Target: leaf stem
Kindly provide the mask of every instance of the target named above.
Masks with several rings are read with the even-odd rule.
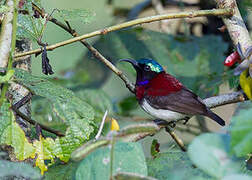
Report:
[[[114,154],[115,139],[114,135],[112,135],[111,140],[111,144],[110,142],[111,147],[110,154],[110,180],[111,180],[115,179],[113,177],[113,168]]]
[[[62,46],[76,42],[85,39],[99,35],[104,35],[110,32],[118,30],[129,27],[146,23],[150,23],[152,22],[159,21],[167,19],[186,18],[191,18],[205,16],[230,16],[234,13],[232,8],[228,8],[226,9],[220,9],[204,10],[185,12],[173,13],[161,15],[159,15],[147,17],[137,19],[123,23],[119,24],[99,30],[80,36],[64,41],[46,47],[47,50],[52,50]],[[16,53],[15,58],[16,58],[28,55],[39,53],[41,52],[41,49],[37,49],[26,52],[17,54]]]

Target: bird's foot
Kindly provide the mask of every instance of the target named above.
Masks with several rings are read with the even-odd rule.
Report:
[[[176,121],[168,121],[170,122],[163,120],[159,119],[156,119],[152,121],[159,126],[164,127],[170,126],[171,128],[175,128],[176,124]]]
[[[176,121],[170,121],[168,124],[168,126],[172,127],[170,128],[175,128],[176,126]]]
[[[186,117],[182,120],[184,120],[183,124],[186,125],[190,118],[191,117]]]

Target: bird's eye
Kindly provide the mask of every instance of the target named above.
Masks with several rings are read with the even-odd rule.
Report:
[[[150,71],[150,66],[146,65],[144,68],[145,71]]]

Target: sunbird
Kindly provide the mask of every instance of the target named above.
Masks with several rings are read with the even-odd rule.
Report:
[[[129,62],[135,69],[137,74],[136,79],[135,90],[135,94],[139,104],[142,108],[146,112],[156,118],[170,122],[183,119],[186,117],[190,117],[194,115],[201,115],[209,117],[223,127],[225,125],[225,121],[220,117],[209,109],[205,104],[202,99],[182,84],[181,82],[171,75],[165,72],[163,68],[159,63],[154,60],[150,59],[142,59],[138,60],[128,59],[123,59],[119,61]]]

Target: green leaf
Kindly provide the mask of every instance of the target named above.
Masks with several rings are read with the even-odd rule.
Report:
[[[71,152],[78,147],[88,140],[90,135],[94,130],[92,123],[92,121],[94,118],[94,112],[92,107],[83,101],[79,98],[71,91],[67,89],[53,83],[44,78],[33,76],[26,72],[21,70],[17,69],[15,73],[15,81],[20,84],[28,88],[34,94],[39,96],[44,97],[51,102],[53,112],[68,126],[65,137],[57,138],[55,142],[54,154],[62,160],[64,161],[68,161],[70,157]]]
[[[108,110],[109,114],[113,114],[113,106],[112,101],[108,95],[102,90],[98,89],[86,89],[76,93],[76,95],[93,107],[95,110],[95,118],[100,122],[106,110]]]
[[[160,180],[173,179],[179,180],[186,179],[192,179],[199,178],[210,179],[210,177],[198,168],[194,168],[192,163],[189,159],[186,153],[178,151],[173,151],[169,152],[163,153],[158,154],[156,158],[154,159],[149,159],[147,160],[148,170],[148,175],[156,178]]]
[[[86,24],[91,22],[94,19],[95,13],[91,11],[82,9],[76,9],[70,10],[62,9],[58,11],[60,17],[64,19],[64,21],[70,21],[68,22],[72,21],[77,20],[81,22]]]
[[[251,153],[252,153],[252,111],[251,106],[252,108],[252,103],[250,102],[249,101],[247,109],[242,110],[237,114],[239,115],[234,116],[231,121],[231,129],[230,127],[231,135],[231,146],[232,150],[235,154],[235,155],[239,157],[246,156]]]
[[[138,107],[138,103],[135,96],[129,96],[131,97],[127,97],[120,101],[119,104],[120,111],[122,115],[129,115],[131,111],[136,109]]]
[[[35,150],[31,143],[30,144],[23,131],[15,121],[15,118],[13,113],[10,109],[10,104],[6,102],[5,102],[1,105],[0,110],[0,144],[4,145],[5,144],[12,146],[14,149],[14,154],[16,155],[17,159],[22,160],[26,159],[30,157],[34,158],[35,153],[34,155]]]
[[[1,179],[5,177],[8,178],[6,177],[10,178],[10,176],[15,176],[15,178],[20,177],[27,179],[41,179],[42,177],[37,169],[35,169],[29,164],[24,163],[20,162],[13,162],[2,160],[0,160],[0,177]]]
[[[45,173],[45,180],[69,180],[74,179],[74,177],[76,169],[77,168],[79,163],[73,162],[69,162],[65,164],[63,164],[61,163],[56,165],[56,164],[52,166],[47,170],[49,171]]]
[[[18,28],[17,29],[17,39],[22,39],[27,38],[36,42],[43,32],[44,28],[44,24],[46,20],[46,18],[36,18],[33,16],[34,12],[33,13],[32,3],[39,4],[40,4],[40,0],[34,0],[36,1],[30,0],[26,0],[28,1],[25,1],[24,6],[21,8],[29,14],[25,14],[19,13],[18,16],[18,20],[17,24]]]
[[[232,160],[230,156],[229,158],[228,152],[229,153],[230,138],[228,135],[214,134],[206,133],[195,138],[191,144],[189,145],[188,152],[189,156],[192,161],[196,166],[204,171],[208,174],[214,177],[218,178],[222,178],[227,175],[232,174],[239,173],[241,169],[241,164]]]
[[[47,165],[45,165],[45,160],[50,160],[52,164],[54,161],[54,155],[53,153],[55,145],[54,140],[51,138],[43,138],[40,134],[39,140],[35,140],[33,143],[33,145],[36,150],[36,166],[40,168],[42,176],[45,173],[43,172],[48,170]]]
[[[135,173],[141,175],[147,176],[147,169],[143,152],[140,144],[136,143],[125,143],[119,142],[115,144],[114,152],[113,171],[113,175],[120,172],[124,172]],[[76,180],[85,179],[94,180],[101,177],[105,180],[109,180],[110,172],[110,149],[112,148],[106,147],[102,147],[91,153],[86,158],[82,160],[78,168],[77,169],[75,178]]]

